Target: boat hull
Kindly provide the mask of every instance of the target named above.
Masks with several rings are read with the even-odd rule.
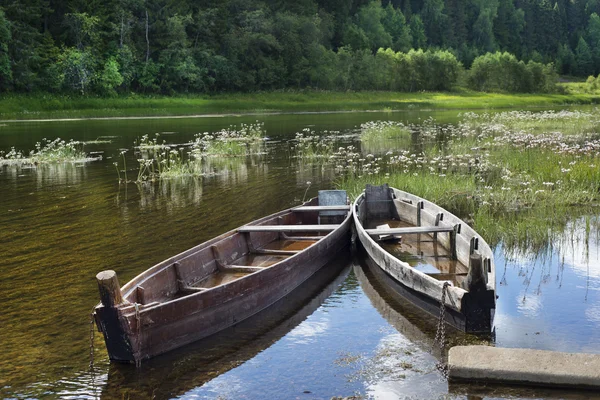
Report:
[[[111,361],[136,363],[199,340],[239,323],[282,299],[343,251],[348,250],[350,228],[352,221],[348,212],[348,217],[333,231],[311,246],[259,272],[252,273],[241,278],[203,291],[157,304],[140,307],[135,304],[119,308],[109,308],[102,305],[97,306],[95,312],[96,323],[103,334]],[[131,297],[146,278],[160,274],[168,275],[172,265],[180,260],[192,258],[225,241],[236,241],[242,234],[233,230],[174,257],[144,272],[122,288],[126,298]],[[255,221],[251,226],[278,219],[290,211],[286,210]],[[195,260],[195,268],[206,268],[205,261]]]
[[[468,265],[470,255],[476,251],[484,257],[487,272],[485,289],[470,292],[460,287],[451,285],[447,287],[444,298],[445,320],[448,324],[462,331],[473,333],[491,333],[496,300],[495,289],[495,270],[492,251],[484,240],[473,230],[457,217],[440,207],[419,197],[390,187],[392,205],[389,211],[393,217],[418,226],[433,226],[436,216],[443,212],[443,223],[449,226],[461,224],[460,233],[456,239],[457,258]],[[366,230],[363,225],[367,216],[365,197],[364,193],[356,199],[353,208],[353,215],[357,236],[370,262],[380,268],[390,280],[392,288],[405,298],[435,318],[439,318],[445,281],[433,278],[415,268],[386,251]],[[439,244],[446,247],[450,246],[450,239],[439,234]],[[382,213],[382,205],[377,203],[377,213]],[[473,248],[473,238],[477,239],[477,247]],[[415,211],[421,206],[420,212]]]

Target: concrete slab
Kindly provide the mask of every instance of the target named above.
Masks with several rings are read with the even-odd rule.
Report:
[[[500,348],[485,346],[457,346],[450,349],[448,357],[449,377],[450,381],[473,381],[532,385],[589,389],[600,389],[600,354],[568,353],[528,349],[506,348]]]

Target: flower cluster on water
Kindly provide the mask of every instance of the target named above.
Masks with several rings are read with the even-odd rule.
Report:
[[[329,136],[338,132],[325,131],[322,135],[318,135],[315,131],[309,128],[304,128],[301,132],[297,132],[291,143],[290,149],[295,152],[295,157],[302,161],[317,162],[326,162],[334,150],[334,141],[330,140]]]
[[[83,149],[84,143],[72,140],[68,141],[58,138],[51,140],[45,138],[35,144],[35,148],[27,154],[20,150],[18,150],[13,147],[6,153],[0,151],[0,165],[14,165],[55,163],[74,162],[86,162],[100,159],[100,157],[91,157],[85,153]]]
[[[197,158],[204,156],[244,156],[264,152],[263,146],[266,135],[263,123],[257,121],[253,124],[241,124],[239,129],[234,126],[215,132],[210,133],[206,132],[196,135],[196,139],[191,143],[192,151],[192,155]]]
[[[597,199],[600,186],[600,130],[600,118],[597,113],[589,113],[568,111],[550,112],[539,113],[525,112],[510,112],[494,114],[463,114],[459,123],[454,125],[437,124],[433,119],[426,120],[420,128],[416,144],[409,149],[393,149],[379,155],[362,155],[354,148],[340,148],[331,158],[337,172],[341,175],[342,185],[355,186],[358,190],[366,180],[376,180],[386,181],[416,192],[427,190],[429,194],[443,202],[449,188],[455,187],[456,191],[468,193],[468,198],[481,206],[489,206],[495,209],[509,209],[532,205],[541,201],[547,203],[581,204]],[[540,124],[549,130],[540,129]]]
[[[242,157],[262,154],[265,136],[264,124],[257,121],[253,124],[241,124],[239,128],[233,126],[211,133],[207,132],[197,134],[191,143],[177,144],[169,144],[164,140],[160,141],[160,133],[152,137],[146,135],[142,136],[136,148],[136,154],[139,167],[136,182],[142,182],[181,177],[194,177],[215,174],[216,162],[207,162],[206,158]],[[126,170],[125,151],[121,155]],[[121,181],[119,165],[115,163]],[[228,163],[222,167],[228,167],[232,163]]]
[[[364,123],[360,125],[360,136],[362,141],[392,139],[396,139],[402,136],[410,136],[411,132],[409,128],[401,122],[393,121],[369,121],[371,122]]]

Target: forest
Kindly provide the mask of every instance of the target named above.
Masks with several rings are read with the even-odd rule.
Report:
[[[0,0],[0,92],[26,93],[35,92],[111,95],[119,93],[209,93],[312,88],[324,90],[394,90],[399,91],[448,90],[460,80],[474,90],[516,92],[537,92],[552,91],[559,74],[585,78],[600,73],[600,0],[214,0]]]

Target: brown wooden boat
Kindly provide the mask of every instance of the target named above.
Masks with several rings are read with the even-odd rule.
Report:
[[[445,321],[461,331],[473,333],[491,333],[496,300],[495,287],[495,269],[493,252],[481,236],[460,219],[437,205],[412,194],[386,186],[367,185],[365,192],[356,199],[353,209],[354,220],[358,237],[370,259],[392,279],[394,289],[416,305],[436,317],[440,315],[440,305],[444,297]]]
[[[95,320],[99,330],[103,333],[109,356],[112,361],[135,363],[209,336],[250,317],[284,297],[317,271],[349,244],[350,210],[345,191],[320,191],[319,196],[303,204],[260,219],[219,236],[160,263],[143,272],[121,288],[114,271],[104,271],[97,274],[101,303],[95,309]]]

